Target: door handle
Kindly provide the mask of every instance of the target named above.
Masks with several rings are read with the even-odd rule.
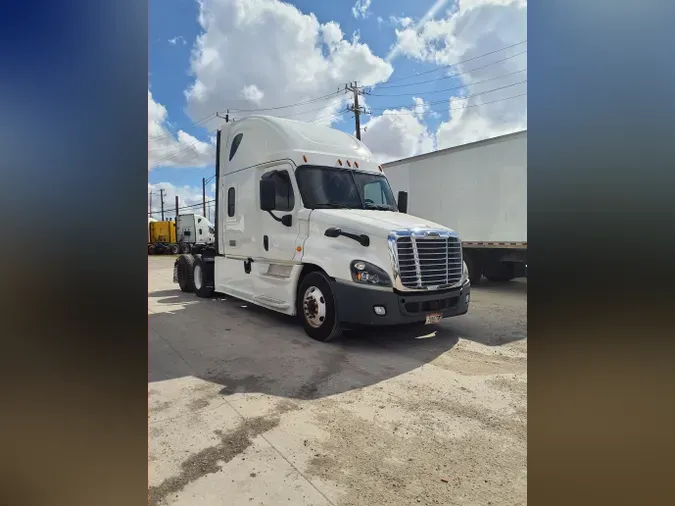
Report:
[[[268,251],[269,247],[269,239],[267,235],[264,235],[263,239],[263,243],[265,251]]]

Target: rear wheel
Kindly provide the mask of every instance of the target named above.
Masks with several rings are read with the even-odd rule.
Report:
[[[192,292],[195,290],[193,278],[193,270],[194,258],[190,255],[182,255],[176,260],[178,284],[182,292]]]
[[[469,273],[469,279],[472,285],[478,285],[480,282],[483,275],[483,268],[482,263],[478,257],[474,254],[465,252],[464,256],[464,260],[467,265]]]
[[[214,292],[213,277],[213,263],[206,263],[201,255],[195,255],[195,258],[193,268],[193,280],[195,291],[198,297],[207,298],[212,296]]]
[[[499,262],[499,263],[486,266],[484,274],[487,279],[494,282],[503,282],[512,280],[515,276],[514,264],[510,262]]]
[[[302,321],[305,332],[312,338],[322,342],[328,342],[340,336],[342,331],[338,317],[336,304],[328,278],[322,272],[310,272],[301,282],[298,290],[297,301],[297,312]]]
[[[189,244],[187,243],[181,243],[180,246],[180,251],[182,254],[186,254],[190,253],[191,249]]]
[[[178,255],[180,251],[179,248],[178,244],[172,244],[169,246],[169,250],[170,254],[174,255]]]
[[[150,255],[154,255],[155,253],[155,246],[151,244],[149,245],[148,246],[148,254]]]

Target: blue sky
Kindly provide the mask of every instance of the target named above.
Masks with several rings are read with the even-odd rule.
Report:
[[[258,108],[292,104],[336,91],[340,79],[330,74],[338,71],[344,80],[369,79],[379,84],[364,98],[373,115],[362,117],[363,140],[382,161],[408,156],[523,128],[526,110],[525,97],[517,98],[526,88],[516,80],[526,78],[526,54],[518,55],[528,47],[516,45],[526,39],[526,5],[524,0],[429,0],[416,3],[400,0],[344,0],[334,1],[298,0],[291,3],[299,13],[275,0],[175,0],[149,0],[149,127],[150,189],[164,187],[172,204],[172,185],[183,202],[191,202],[201,190],[201,178],[213,175],[214,165],[209,132],[194,121],[225,107]],[[302,84],[288,69],[297,68],[298,62],[272,68],[280,58],[301,61],[311,56],[318,46],[326,58],[316,60],[313,82]],[[300,110],[302,120],[332,121],[331,126],[353,134],[354,122],[352,113],[329,116],[340,108],[305,115],[309,105]],[[489,93],[475,101],[504,100],[494,105],[449,100],[476,92]],[[329,41],[321,41],[339,25],[335,40],[347,41],[330,57]],[[424,113],[424,105],[414,109],[413,96],[434,104]],[[468,59],[472,62],[452,67],[461,76],[449,76],[447,66]],[[399,41],[403,49],[387,63],[386,57]],[[418,23],[435,3],[438,8],[433,17]],[[201,93],[185,94],[199,80]],[[353,10],[367,5],[366,15],[355,16]],[[243,85],[252,86],[256,93],[243,95]],[[206,43],[197,48],[197,38],[204,33]],[[275,46],[284,47],[283,52],[273,56]],[[210,21],[199,22],[200,13]],[[418,73],[425,75],[398,81]],[[264,75],[266,68],[277,75]]]

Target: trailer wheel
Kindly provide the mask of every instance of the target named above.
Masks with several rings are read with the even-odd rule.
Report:
[[[466,262],[469,273],[469,280],[472,285],[478,285],[480,282],[483,275],[483,268],[482,263],[475,254],[465,252],[464,257],[464,261]]]
[[[155,253],[155,246],[153,245],[148,245],[148,254],[150,255],[154,255]]]
[[[193,280],[195,291],[198,297],[205,298],[209,298],[214,294],[213,263],[206,263],[201,255],[195,255],[194,258],[195,258],[193,266]]]
[[[183,254],[187,254],[191,252],[190,244],[186,243],[181,243],[180,246],[180,252]]]
[[[169,249],[170,254],[174,255],[178,255],[180,252],[180,250],[178,244],[171,244],[168,249]]]
[[[493,282],[504,282],[512,280],[515,276],[515,271],[513,262],[500,262],[496,264],[486,266],[484,274],[486,278]]]
[[[195,290],[193,278],[193,270],[194,258],[190,255],[182,255],[176,259],[178,283],[181,291],[189,293]]]
[[[302,319],[304,330],[311,338],[323,342],[328,342],[340,336],[342,331],[338,317],[334,296],[328,279],[322,272],[314,271],[305,276],[299,286],[297,297],[297,314]]]

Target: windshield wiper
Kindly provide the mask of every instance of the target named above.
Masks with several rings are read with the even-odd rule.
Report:
[[[393,206],[381,204],[374,204],[366,203],[366,209],[385,210],[390,211],[394,211],[394,210]]]
[[[352,209],[350,206],[343,204],[332,202],[328,202],[330,203],[325,203],[317,204],[313,207],[318,208],[328,208],[347,209]]]

